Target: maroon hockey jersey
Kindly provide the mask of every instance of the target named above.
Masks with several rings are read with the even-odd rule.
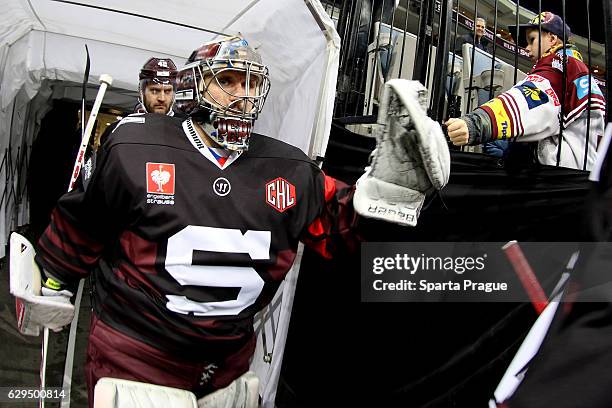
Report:
[[[253,340],[253,317],[272,297],[294,261],[299,240],[305,240],[325,255],[331,250],[327,238],[331,231],[340,232],[348,228],[352,216],[351,205],[345,205],[352,195],[352,189],[324,176],[320,168],[298,149],[277,140],[254,133],[248,151],[230,158],[224,165],[219,164],[197,134],[191,122],[156,114],[125,117],[101,148],[85,191],[81,188],[62,196],[52,215],[52,221],[39,242],[37,260],[45,269],[65,283],[73,282],[88,275],[95,266],[93,300],[96,317],[115,330],[179,358],[220,364],[236,353],[244,353],[245,345]]]

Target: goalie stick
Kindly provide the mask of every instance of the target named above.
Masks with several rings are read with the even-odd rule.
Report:
[[[563,272],[556,286],[550,296],[550,301],[546,298],[546,304],[519,348],[495,390],[492,398],[489,402],[489,408],[495,408],[510,398],[522,381],[529,364],[538,352],[547,334],[564,291],[565,285],[581,253],[577,251],[571,255]],[[518,274],[525,273],[524,269],[525,265],[530,271],[535,282],[545,296],[519,246],[514,240],[503,246],[504,252],[508,246],[515,247],[511,250],[521,253],[518,257],[514,255],[507,255]],[[541,300],[537,294],[537,301],[542,304]],[[519,272],[522,268],[523,272]]]
[[[84,132],[82,138],[80,147],[75,160],[70,182],[68,188],[68,193],[72,190],[80,173],[80,170],[83,164],[86,151],[96,118],[106,90],[108,86],[112,84],[112,77],[107,74],[102,74],[100,77],[100,87],[93,106]]]
[[[90,67],[90,58],[87,45],[85,45],[86,55],[86,63],[82,87],[81,120],[82,140],[84,139],[86,123],[85,122],[85,111],[86,89],[89,77]],[[43,330],[43,341],[41,353],[40,379],[41,385],[41,389],[45,388],[46,380],[46,364],[48,345],[49,330],[45,327]],[[80,283],[77,290],[77,303],[80,307],[80,297],[82,293],[82,284]],[[39,407],[44,408],[44,400],[40,399],[39,402]],[[73,185],[71,175],[71,181],[69,184],[68,192],[72,189]],[[74,168],[72,173],[74,175]]]
[[[548,299],[543,290],[539,282],[520,247],[517,241],[513,240],[504,245],[502,249],[510,262],[527,294],[538,315],[545,309],[548,303]]]
[[[102,74],[99,79],[100,87],[90,114],[82,139],[80,148],[75,161],[72,177],[68,190],[71,191],[78,177],[83,164],[86,151],[97,116],[100,107],[106,91],[107,87],[111,85],[113,80],[111,76],[107,74]],[[73,367],[74,352],[76,340],[76,334],[80,304],[85,280],[81,279],[78,288],[75,300],[75,313],[73,321],[70,326],[63,380],[63,389],[70,390]],[[70,405],[70,392],[68,392],[66,397],[62,398],[60,405],[61,408],[68,408]]]
[[[70,182],[68,188],[68,193],[72,190],[80,173],[84,160],[85,153],[89,142],[95,121],[107,88],[111,84],[113,80],[111,76],[107,74],[102,74],[99,79],[100,85],[97,95],[85,128],[82,135],[81,144],[75,160]],[[73,320],[70,326],[69,337],[67,347],[63,379],[63,390],[70,390],[73,365],[73,361],[79,310],[83,289],[84,281],[80,280],[75,300],[75,311]],[[48,349],[49,329],[45,327],[43,333],[41,368],[40,369],[41,389],[45,388],[46,376],[46,365]],[[60,407],[65,408],[70,407],[70,392],[61,400]],[[39,401],[39,407],[44,408],[44,401],[41,397]],[[89,55],[88,62],[87,66],[89,66]]]

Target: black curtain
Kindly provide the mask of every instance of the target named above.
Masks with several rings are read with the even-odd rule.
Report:
[[[33,144],[32,149],[27,182],[30,201],[30,236],[33,240],[40,235],[49,222],[51,212],[60,196],[66,193],[76,154],[80,141],[79,119],[78,114],[80,107],[76,103],[59,100],[55,100],[52,108],[42,120],[40,131]]]

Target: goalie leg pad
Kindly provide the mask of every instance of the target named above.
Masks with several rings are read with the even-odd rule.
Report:
[[[186,390],[127,380],[105,377],[97,382],[94,393],[94,408],[165,408],[169,407],[176,408],[197,408],[196,395]]]
[[[244,374],[235,380],[226,387],[218,390],[198,400],[198,408],[257,408],[259,405],[259,379],[251,370]]]

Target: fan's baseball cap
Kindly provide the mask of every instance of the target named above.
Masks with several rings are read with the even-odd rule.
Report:
[[[563,28],[565,25],[565,37],[566,41],[571,37],[572,33],[568,25],[564,23],[561,17],[551,12],[545,11],[538,15],[526,24],[519,25],[519,38],[517,40],[518,45],[524,47],[527,45],[526,40],[526,31],[529,29],[538,29],[540,23],[542,31],[547,31],[558,36],[561,39],[563,39]],[[516,25],[508,26],[511,34],[516,34]]]

